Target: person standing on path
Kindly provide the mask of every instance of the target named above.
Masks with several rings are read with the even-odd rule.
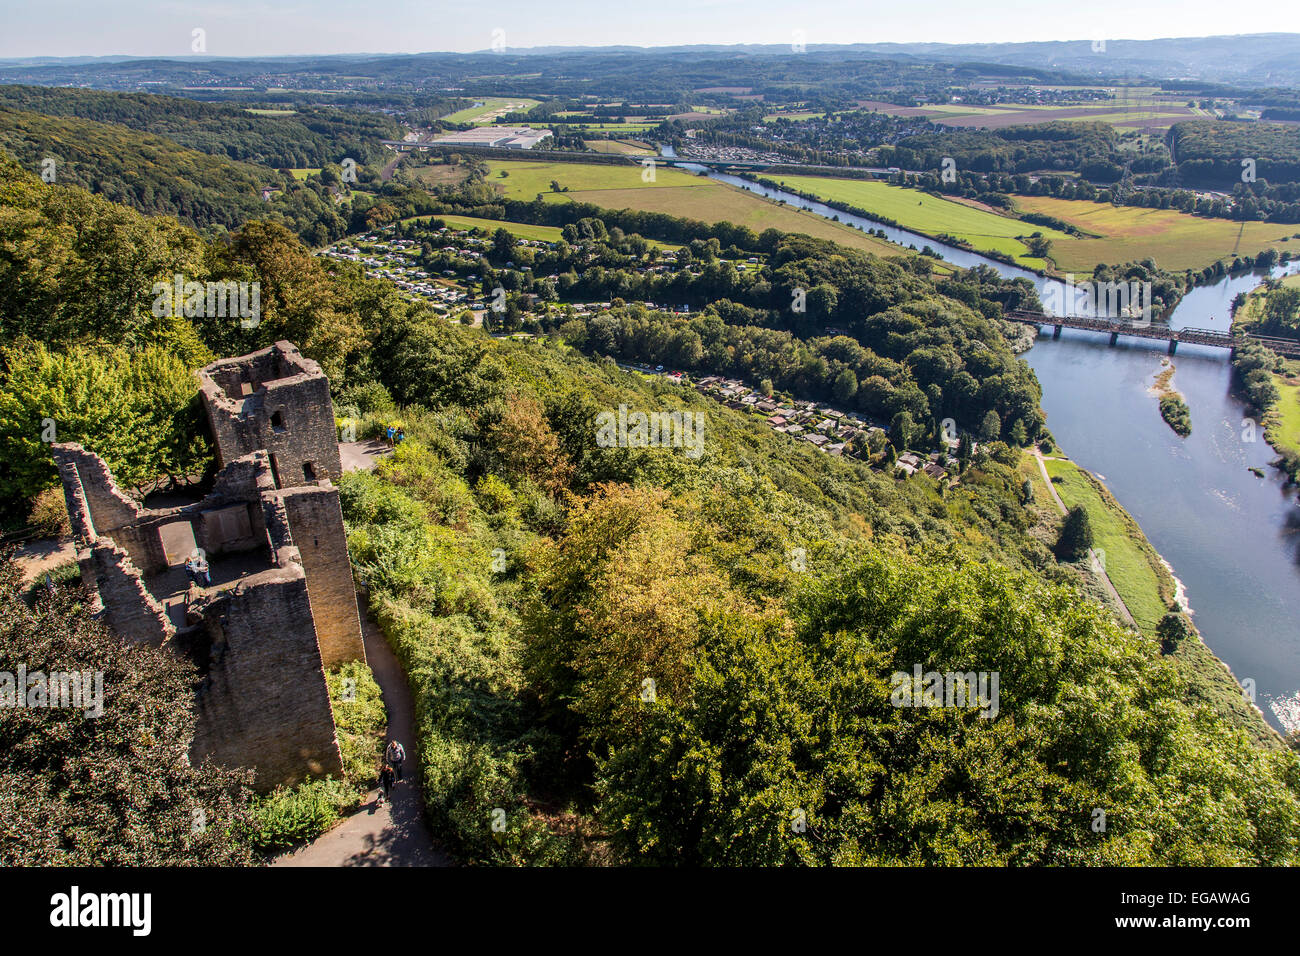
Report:
[[[394,774],[393,769],[389,764],[385,763],[380,773],[379,779],[381,791],[377,799],[377,805],[382,806],[388,796],[394,781]]]
[[[395,738],[389,744],[385,752],[385,759],[394,769],[397,781],[402,779],[402,765],[406,755],[403,747]]]

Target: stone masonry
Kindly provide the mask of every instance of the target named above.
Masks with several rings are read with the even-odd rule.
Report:
[[[216,444],[218,467],[256,450],[267,450],[278,487],[293,487],[326,478],[337,482],[342,473],[328,380],[316,362],[303,357],[292,343],[281,341],[269,348],[251,354],[216,362],[199,371],[201,393]]]
[[[74,443],[51,446],[63,485],[83,578],[107,624],[125,640],[169,647],[196,662],[203,677],[196,693],[197,726],[190,757],[256,769],[255,785],[260,791],[326,774],[342,776],[342,763],[325,677],[328,668],[365,657],[338,492],[332,480],[341,474],[328,383],[317,366],[284,341],[268,350],[210,365],[198,374],[222,466],[210,493],[196,503],[149,510],[121,491],[100,457]],[[194,548],[204,552],[212,572],[212,587],[187,586],[180,568]],[[246,447],[264,437],[272,447]]]

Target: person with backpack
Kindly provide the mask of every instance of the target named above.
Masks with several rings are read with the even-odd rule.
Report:
[[[404,749],[400,743],[394,739],[389,744],[385,752],[385,759],[394,769],[397,781],[402,779],[402,765],[406,756]]]
[[[385,763],[382,768],[379,776],[380,792],[377,798],[376,805],[382,807],[386,799],[394,782],[394,774],[393,769],[389,764]]]

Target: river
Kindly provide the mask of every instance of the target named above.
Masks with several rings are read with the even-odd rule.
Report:
[[[1186,589],[1187,601],[1204,640],[1241,681],[1254,679],[1259,707],[1275,728],[1283,726],[1271,704],[1300,694],[1300,512],[1295,493],[1269,463],[1276,455],[1247,417],[1246,406],[1235,393],[1226,350],[1183,344],[1178,347],[1172,386],[1184,395],[1191,412],[1192,433],[1181,439],[1164,423],[1150,388],[1167,352],[1163,342],[1124,337],[1113,347],[1105,335],[1066,329],[1054,340],[1049,328],[1023,357],[1040,380],[1049,428],[1067,455],[1101,479],[1136,520]],[[985,264],[1007,277],[1027,277],[1043,292],[1054,280],[894,227],[842,212],[784,191],[765,188],[733,175],[707,171],[714,178],[857,227],[881,230],[895,243],[936,248],[947,262],[963,267]],[[1228,329],[1230,304],[1237,293],[1255,288],[1267,273],[1258,272],[1229,277],[1187,293],[1169,317],[1170,326]],[[1300,271],[1300,261],[1273,269],[1273,274]],[[1256,477],[1249,468],[1260,468],[1266,477]]]

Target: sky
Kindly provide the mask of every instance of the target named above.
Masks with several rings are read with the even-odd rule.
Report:
[[[0,57],[109,55],[184,56],[203,51],[215,57],[345,53],[468,52],[503,47],[767,43],[944,42],[1013,42],[1037,40],[1145,39],[1264,32],[1300,32],[1300,3],[1289,0],[1262,8],[1213,0],[872,0],[585,0],[435,0],[279,0],[165,0],[0,0]],[[196,51],[195,30],[201,30],[204,50]]]

